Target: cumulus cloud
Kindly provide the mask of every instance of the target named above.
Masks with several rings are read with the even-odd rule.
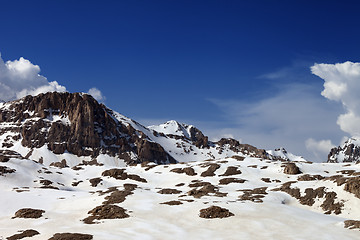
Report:
[[[104,96],[100,90],[94,87],[90,89],[89,88],[88,94],[92,95],[97,101],[102,102],[106,100],[105,96]]]
[[[40,67],[31,63],[30,61],[22,57],[18,60],[4,62],[0,54],[0,99],[6,101],[13,100],[25,96],[29,94],[34,95],[41,93],[52,91],[58,91],[62,92],[67,91],[65,87],[58,84],[56,81],[50,82],[43,76],[40,75]]]
[[[322,156],[327,155],[333,147],[335,147],[334,143],[333,145],[331,141],[332,140],[322,140],[318,141],[312,138],[310,138],[305,141],[306,148],[319,158]]]
[[[311,67],[312,73],[324,80],[324,89],[321,93],[321,95],[330,100],[341,102],[346,112],[338,116],[337,123],[340,126],[341,130],[353,136],[360,136],[360,94],[359,96],[360,88],[360,63],[348,62],[343,63],[331,64],[316,64]]]

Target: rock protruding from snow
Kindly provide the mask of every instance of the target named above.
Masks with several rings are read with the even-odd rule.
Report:
[[[334,163],[337,162],[359,162],[360,160],[360,139],[356,138],[352,137],[354,138],[350,138],[341,146],[336,147],[331,149],[330,153],[328,155],[328,162]]]
[[[289,161],[305,162],[306,161],[302,156],[298,156],[288,152],[287,151],[284,147],[273,150],[268,150],[267,153],[271,155],[277,159],[281,159]]]

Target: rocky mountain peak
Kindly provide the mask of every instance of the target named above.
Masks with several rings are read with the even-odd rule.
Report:
[[[341,146],[336,147],[332,148],[329,154],[328,155],[328,162],[360,162],[360,139],[355,137],[352,137],[345,141],[343,145]]]
[[[10,123],[5,127],[0,128],[2,133],[9,131],[17,133],[16,139],[21,139],[22,146],[30,148],[40,148],[46,145],[48,149],[57,154],[62,154],[68,152],[80,156],[90,156],[95,157],[102,153],[120,157],[124,159],[129,163],[147,161],[163,162],[174,161],[159,144],[153,142],[146,138],[144,134],[133,128],[130,124],[126,124],[120,121],[115,118],[112,111],[96,101],[93,97],[87,94],[77,93],[64,93],[53,92],[34,96],[27,96],[19,100],[4,104],[0,109],[0,123]],[[11,146],[11,137],[6,145]]]

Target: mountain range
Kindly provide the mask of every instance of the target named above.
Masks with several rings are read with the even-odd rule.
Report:
[[[212,141],[194,126],[172,120],[162,124],[147,127],[108,108],[87,94],[50,92],[33,96],[27,96],[18,100],[0,103],[0,233],[0,239],[163,239],[269,239],[359,239],[359,231],[349,229],[359,229],[360,168],[357,164],[360,156],[360,140],[351,138],[341,146],[332,149],[326,163],[312,163],[283,149],[265,150],[228,138]]]

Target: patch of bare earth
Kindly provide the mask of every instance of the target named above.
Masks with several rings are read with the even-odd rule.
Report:
[[[87,224],[94,224],[95,222],[94,223],[95,220],[108,219],[119,219],[128,218],[129,216],[124,208],[114,205],[107,204],[109,205],[104,205],[98,206],[88,212],[88,214],[92,215],[86,218],[82,221]]]
[[[360,221],[352,220],[348,220],[344,221],[344,226],[345,228],[354,229],[360,229]]]
[[[267,193],[266,191],[267,187],[262,187],[253,189],[248,189],[240,190],[244,192],[244,194],[240,196],[240,200],[245,201],[251,201],[257,203],[263,203],[262,198],[264,198]]]
[[[200,188],[195,188],[189,191],[188,194],[189,196],[193,196],[195,198],[200,198],[207,195],[212,194],[215,196],[220,197],[224,197],[228,194],[226,193],[219,192],[219,188],[207,182],[197,182],[199,183],[189,184],[192,186],[203,186]]]
[[[237,160],[238,161],[242,161],[246,158],[245,157],[237,155],[233,155],[235,156],[230,157]]]
[[[165,189],[160,189],[162,190],[158,191],[158,193],[163,194],[180,194],[181,192],[180,190],[168,188],[163,188]]]
[[[206,171],[202,172],[201,175],[202,177],[215,176],[215,171],[220,168],[220,165],[213,163],[211,163]]]
[[[119,169],[115,168],[113,169],[105,170],[102,174],[102,176],[108,176],[114,178],[118,180],[124,180],[129,179],[141,182],[147,183],[147,180],[137,175],[133,174],[129,174],[125,172],[125,169]]]
[[[183,203],[179,201],[173,200],[174,201],[170,201],[161,203],[159,204],[173,205],[179,205],[183,204]]]
[[[121,203],[125,201],[127,196],[132,195],[134,190],[136,189],[137,185],[133,184],[124,184],[124,190],[121,191],[117,189],[112,190],[110,195],[105,197],[105,200],[108,200],[102,203],[104,204],[108,204]]]
[[[283,164],[284,168],[284,173],[286,174],[293,175],[300,174],[302,173],[295,163],[286,163],[284,166]]]
[[[184,168],[175,168],[169,171],[172,172],[178,173],[180,174],[184,173],[189,176],[193,176],[197,175],[197,174],[192,167],[188,167]]]
[[[320,175],[312,175],[306,174],[298,177],[298,181],[310,181],[321,180],[325,178],[326,177],[324,177]]]
[[[225,218],[230,217],[235,215],[228,210],[229,209],[222,208],[218,206],[212,206],[205,209],[201,209],[200,212],[199,217],[204,218]]]
[[[89,180],[90,183],[92,187],[97,187],[97,185],[103,180],[100,178],[93,178]]]
[[[22,231],[22,232],[11,236],[6,238],[8,240],[16,240],[25,238],[29,237],[33,237],[33,236],[41,234],[38,231],[31,229],[28,230]]]
[[[220,185],[226,185],[232,183],[243,183],[247,180],[236,178],[222,178],[224,179],[220,179],[219,182]]]
[[[23,208],[23,209],[18,210],[13,218],[39,218],[43,216],[41,215],[45,212],[44,210],[36,209],[27,208]]]
[[[344,206],[342,202],[335,202],[335,201],[337,197],[337,193],[333,192],[325,192],[325,187],[320,187],[316,189],[308,188],[305,191],[305,195],[301,196],[299,188],[291,188],[291,184],[296,182],[292,181],[291,182],[287,182],[283,184],[280,188],[274,189],[272,190],[275,191],[281,191],[285,192],[299,200],[300,204],[312,206],[315,202],[315,198],[324,198],[324,199],[323,203],[319,206],[325,211],[325,214],[329,214],[333,213],[337,215],[341,213],[341,210],[343,206]]]
[[[5,166],[0,166],[0,176],[2,176],[9,173],[13,173],[17,170],[14,169],[11,169]]]
[[[48,240],[92,240],[93,238],[93,236],[89,234],[73,233],[56,233]]]
[[[238,171],[238,167],[233,166],[229,166],[225,172],[221,175],[218,176],[228,176],[240,174],[242,173],[239,169]]]

